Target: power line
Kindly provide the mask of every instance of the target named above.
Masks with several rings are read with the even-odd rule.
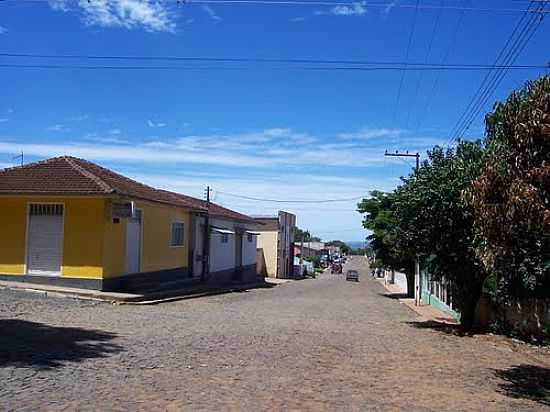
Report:
[[[295,66],[273,67],[231,67],[197,66],[135,66],[82,65],[37,64],[0,64],[0,68],[34,69],[55,70],[119,70],[117,71],[132,70],[144,71],[151,70],[156,71],[160,70],[171,71],[251,71],[255,70],[260,71],[282,71],[287,70],[327,72],[332,71],[372,72],[383,71],[477,71],[491,70],[493,66],[481,67],[466,67],[462,66],[448,67],[435,66],[429,67],[406,67],[391,66],[385,67],[381,66],[377,67],[303,67]],[[540,70],[548,68],[546,65],[529,65],[527,66],[507,66],[506,69],[514,69],[523,70],[527,69]]]
[[[349,198],[337,199],[325,199],[313,200],[309,199],[303,200],[293,199],[291,200],[287,199],[283,200],[277,199],[271,199],[252,197],[230,193],[216,190],[217,193],[228,196],[243,199],[254,201],[266,202],[281,203],[310,203],[314,204],[321,203],[327,203],[340,202],[353,201],[360,200],[366,197],[366,195]]]
[[[456,136],[455,131],[458,132],[463,122],[467,117],[476,103],[476,101],[479,102],[479,97],[484,90],[491,81],[491,76],[493,71],[492,70],[486,74],[481,84],[464,111],[458,121],[453,128],[451,134],[451,141],[454,140],[454,136]],[[495,60],[495,65],[498,63],[506,51],[511,42],[513,41],[514,37],[522,25],[523,21],[528,16],[528,12],[525,12],[520,19],[504,45],[501,49]],[[529,9],[532,5],[532,1],[529,5]],[[528,27],[529,23],[523,28]]]
[[[420,117],[418,118],[416,130],[418,131],[430,107],[430,105],[437,95],[440,78],[440,71],[436,75],[431,91],[428,95],[424,108]],[[454,27],[452,36],[445,53],[441,64],[445,64],[450,55],[451,52],[454,47],[457,40],[459,31],[462,25],[465,13],[461,12]]]
[[[494,65],[484,64],[450,63],[431,63],[427,61],[422,62],[394,61],[330,59],[290,58],[267,58],[245,57],[211,57],[189,56],[156,56],[100,55],[78,54],[51,54],[29,53],[18,53],[0,52],[0,57],[43,59],[56,59],[109,60],[132,61],[140,60],[147,61],[173,61],[196,62],[223,63],[274,63],[297,64],[324,64],[331,65],[336,64],[366,66],[406,66],[436,68],[463,68],[484,69],[496,67]],[[535,65],[519,65],[512,68],[525,69],[537,69],[544,68],[547,66]]]
[[[172,4],[176,6],[201,5],[255,5],[278,6],[327,6],[331,7],[338,6],[354,6],[355,2],[304,0],[155,0],[154,3],[159,3]],[[521,13],[526,11],[525,9],[517,8],[475,7],[447,6],[440,6],[428,4],[419,4],[418,10],[436,10],[441,9],[453,11],[481,12],[486,13]],[[0,3],[9,4],[9,3],[30,4],[48,4],[48,0],[0,0]],[[368,3],[365,7],[378,8],[387,8],[389,3]],[[396,4],[392,7],[400,9],[416,9],[416,6],[411,4]],[[104,0],[101,4],[116,3],[121,0]],[[66,3],[78,3],[78,0],[68,1]],[[88,0],[88,2],[93,4],[95,0]]]
[[[435,38],[443,12],[443,9],[440,9],[436,17],[435,21],[428,46],[426,55],[424,63],[427,63],[429,59]],[[421,72],[418,80],[413,99],[411,102],[407,115],[406,125],[408,126],[412,110],[413,107],[417,99],[419,91],[423,78],[423,72]],[[440,0],[440,5],[444,5],[444,0]]]
[[[450,144],[455,140],[460,139],[469,128],[479,113],[496,90],[504,78],[508,70],[508,65],[513,65],[532,37],[541,23],[544,14],[537,15],[533,14],[528,18],[519,35],[514,39],[514,37],[529,14],[526,12],[519,21],[512,33],[501,50],[495,61],[495,68],[497,64],[504,67],[492,70],[486,75],[477,91],[472,98],[453,129],[448,144]],[[544,11],[548,1],[540,2],[540,8],[536,11]],[[512,41],[513,43],[509,51],[506,50]],[[535,2],[531,1],[530,7]]]
[[[508,68],[506,67],[503,69],[498,69],[497,76],[486,91],[482,97],[482,99],[474,110],[473,114],[468,122],[464,125],[457,138],[460,139],[469,128],[479,113],[488,102],[508,72]],[[540,15],[540,18],[535,15],[530,27],[531,33],[526,32],[523,44],[519,43],[518,44],[514,51],[516,55],[511,54],[506,64],[514,64],[514,63],[532,38],[542,21],[544,15]],[[541,7],[545,7],[545,3]]]
[[[411,46],[414,35],[417,19],[418,12],[419,0],[416,0],[416,6],[413,18],[411,29],[408,40],[408,45],[407,45],[405,61],[408,61]],[[400,102],[401,95],[405,77],[406,70],[408,66],[406,63],[404,67],[405,70],[402,71],[399,85],[398,90],[396,104],[394,109],[394,113],[393,122],[395,123]]]

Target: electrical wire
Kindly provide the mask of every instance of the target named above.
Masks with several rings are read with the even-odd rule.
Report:
[[[391,61],[330,59],[290,58],[266,58],[244,57],[210,57],[188,56],[134,56],[112,55],[65,54],[16,53],[0,52],[0,57],[19,58],[46,59],[59,59],[106,60],[129,61],[141,60],[146,61],[173,61],[196,62],[223,63],[273,63],[296,64],[325,64],[330,65],[334,64],[368,66],[406,66],[436,68],[459,68],[486,69],[495,67],[494,65],[484,64],[452,63],[453,64],[423,62]],[[547,66],[535,65],[519,65],[512,68],[525,69],[537,69],[544,68]]]
[[[460,139],[469,128],[479,113],[499,86],[508,71],[507,64],[512,66],[531,39],[540,25],[545,14],[531,14],[528,19],[527,23],[523,26],[519,35],[514,39],[515,34],[517,33],[528,13],[525,13],[520,20],[497,57],[495,61],[495,66],[498,64],[505,67],[493,70],[487,74],[465,110],[454,127],[447,144],[450,145],[454,141]],[[544,11],[548,1],[540,2],[540,7],[537,11]],[[512,41],[513,43],[509,51],[506,50],[508,46]],[[506,53],[501,63],[499,61],[504,53]],[[535,3],[531,2],[530,6]]]
[[[435,38],[443,12],[443,9],[440,9],[435,19],[435,21],[428,46],[424,63],[427,63],[429,59]],[[420,76],[418,80],[413,99],[409,107],[406,120],[406,127],[408,127],[412,110],[415,105],[423,78],[424,72],[420,72]],[[444,5],[444,0],[440,0],[440,5]]]
[[[156,71],[160,70],[171,71],[240,71],[283,71],[287,70],[324,72],[335,71],[368,72],[391,71],[464,71],[478,71],[491,70],[493,67],[441,67],[437,66],[429,67],[327,67],[302,67],[296,66],[274,67],[225,67],[203,66],[133,66],[129,65],[125,66],[93,65],[70,65],[48,64],[0,64],[0,68],[31,69],[58,70],[116,70],[120,71],[129,70],[135,70],[144,71],[151,70]],[[540,70],[546,69],[547,65],[531,65],[527,66],[506,67],[506,69],[514,69],[523,70],[527,69]]]
[[[418,119],[416,129],[418,131],[426,116],[429,110],[431,104],[435,99],[438,94],[438,90],[440,79],[440,71],[436,75],[431,91],[428,95],[424,108],[421,115]],[[448,45],[444,56],[441,64],[445,64],[450,55],[451,52],[454,47],[457,40],[459,31],[462,25],[465,13],[463,11],[459,16],[453,30],[451,40]]]
[[[155,0],[150,3],[158,3],[171,4],[177,6],[200,5],[255,5],[278,6],[327,6],[331,7],[338,6],[354,6],[356,2],[328,1],[319,1],[315,0],[311,1],[303,0]],[[422,4],[418,6],[418,10],[436,10],[441,9],[453,11],[481,12],[486,13],[521,13],[527,10],[518,8],[478,7],[442,6],[427,4]],[[19,4],[48,4],[49,0],[0,0],[0,4],[18,3]],[[387,9],[388,3],[368,3],[365,7]],[[395,4],[393,7],[401,9],[416,9],[416,6],[411,4]],[[116,3],[122,1],[120,0],[102,0],[101,4]],[[67,0],[66,3],[73,3],[77,4],[79,0]],[[94,0],[88,0],[89,3],[94,3]],[[150,1],[145,0],[146,3]]]
[[[418,7],[420,3],[420,0],[416,0],[416,6],[414,14],[410,33],[409,34],[408,43],[407,45],[405,61],[409,61],[409,56],[416,25],[418,13]],[[408,65],[405,63],[404,70],[401,72],[401,76],[397,94],[397,98],[394,110],[393,123],[395,124],[399,107],[402,91],[403,86]]]
[[[307,199],[303,200],[293,199],[287,199],[283,200],[279,199],[271,199],[252,197],[216,190],[217,193],[227,196],[243,199],[254,201],[266,202],[281,203],[304,203],[311,204],[326,203],[343,202],[360,200],[368,196],[364,195],[350,198],[336,199],[323,199],[315,200]]]
[[[491,97],[502,82],[508,71],[507,67],[499,70],[496,77],[489,88],[485,92],[481,100],[475,109],[469,121],[463,126],[455,140],[462,138],[464,134],[468,131],[471,125],[483,108],[488,102]],[[511,55],[510,59],[508,61],[509,64],[513,64],[525,48],[536,32],[542,21],[544,15],[540,15],[540,17],[535,16],[534,22],[530,28],[531,32],[526,34],[523,44],[519,44],[515,49],[516,53]]]

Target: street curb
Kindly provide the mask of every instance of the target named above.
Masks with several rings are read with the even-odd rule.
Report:
[[[239,285],[221,286],[205,286],[193,289],[187,288],[160,291],[142,295],[132,294],[128,294],[128,296],[99,296],[96,292],[87,290],[77,291],[54,291],[37,288],[6,285],[0,285],[0,290],[11,290],[37,294],[46,297],[64,298],[115,304],[151,305],[178,300],[182,300],[227,293],[242,292],[250,289],[271,288],[279,285],[262,281]]]

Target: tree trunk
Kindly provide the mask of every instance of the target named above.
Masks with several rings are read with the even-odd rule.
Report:
[[[473,330],[475,318],[475,312],[479,299],[481,295],[481,287],[476,287],[475,290],[469,290],[466,298],[465,298],[461,313],[461,320],[460,318],[462,329],[466,332],[470,332]]]
[[[414,298],[415,286],[415,274],[406,272],[405,275],[406,275],[407,285],[407,297],[410,298]]]

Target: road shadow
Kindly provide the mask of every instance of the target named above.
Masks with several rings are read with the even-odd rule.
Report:
[[[78,362],[88,359],[105,357],[123,350],[122,346],[110,343],[117,335],[109,332],[71,327],[64,327],[52,326],[40,323],[14,319],[1,319],[0,324],[0,367],[12,366],[19,367],[32,367],[38,369],[50,369],[62,367],[67,362]]]
[[[396,300],[409,298],[408,294],[406,293],[397,293],[387,292],[385,293],[379,293],[379,295],[384,297]]]
[[[451,322],[445,318],[436,318],[435,320],[413,321],[405,322],[410,326],[420,329],[430,329],[442,333],[458,336],[471,336],[471,335],[464,333],[460,324]]]
[[[495,375],[505,382],[499,384],[499,391],[507,396],[520,399],[526,399],[534,401],[546,406],[550,406],[550,368],[543,367],[534,365],[520,364],[507,369],[495,371]]]

